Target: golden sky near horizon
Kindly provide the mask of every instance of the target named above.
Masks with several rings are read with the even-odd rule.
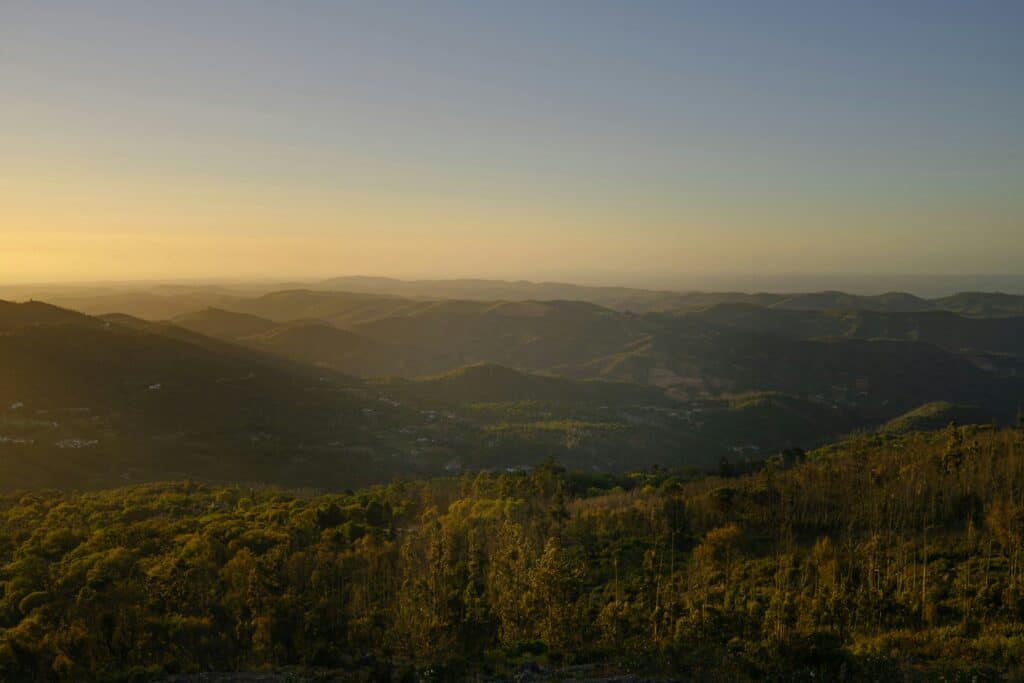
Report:
[[[1024,268],[1024,94],[1006,85],[1018,77],[1024,50],[1002,13],[921,16],[852,8],[778,8],[767,14],[753,5],[740,17],[710,8],[644,7],[625,14],[612,3],[478,7],[441,3],[431,8],[401,3],[344,7],[318,3],[231,8],[192,3],[159,7],[107,0],[88,6],[17,2],[0,9],[0,282],[231,277],[313,278],[355,273],[413,277],[572,278],[574,273],[1021,273]],[[823,40],[793,42],[794,31]]]

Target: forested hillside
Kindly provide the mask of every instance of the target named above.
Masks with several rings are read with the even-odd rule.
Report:
[[[204,310],[172,322],[153,322],[118,313],[97,318],[37,302],[0,306],[0,489],[52,486],[90,488],[187,476],[210,482],[249,482],[341,489],[388,481],[394,476],[418,477],[535,465],[547,457],[595,472],[619,472],[648,465],[713,467],[722,457],[740,461],[794,446],[811,448],[856,430],[872,430],[926,404],[942,402],[973,421],[1010,421],[1024,387],[1024,355],[1020,355],[1020,318],[974,320],[949,313],[894,314],[787,311],[744,305],[719,305],[698,313],[631,315],[576,301],[519,302],[419,301],[360,294],[290,291],[250,299],[275,318],[318,313],[353,328],[349,330],[318,318],[278,320],[219,309]]]
[[[974,404],[1005,421],[1024,382],[1024,317],[974,318],[942,311],[908,313],[812,308],[808,302],[829,306],[901,301],[899,296],[865,299],[840,294],[791,296],[775,303],[759,295],[756,303],[721,303],[686,313],[633,315],[578,301],[421,301],[364,294],[294,290],[234,303],[245,315],[212,309],[177,319],[180,325],[254,348],[363,377],[396,376],[411,378],[444,373],[482,362],[525,372],[633,383],[663,389],[678,400],[717,398],[744,392],[782,392],[841,410],[863,424],[877,424],[922,404],[937,400]],[[702,295],[701,302],[729,300],[732,295]]]
[[[892,680],[918,677],[985,680],[1024,675],[1024,457],[1024,431],[972,426],[849,440],[809,454],[791,450],[760,464],[701,478],[658,469],[616,476],[567,472],[552,464],[521,472],[395,483],[351,493],[308,497],[285,491],[166,483],[81,494],[39,490],[0,497],[0,678],[7,680],[152,680],[168,673],[208,670],[290,669],[297,678],[317,671],[352,680],[456,679],[534,669],[569,677],[635,672],[707,680]]]
[[[35,303],[0,309],[0,367],[0,489],[53,486],[86,488],[128,482],[191,476],[222,481],[259,481],[283,484],[351,486],[373,482],[395,473],[378,461],[374,430],[388,419],[363,410],[378,405],[377,397],[363,394],[358,383],[336,373],[299,364],[173,327],[121,316],[98,319]]]
[[[692,318],[734,329],[773,334],[798,339],[834,337],[852,339],[880,339],[925,342],[950,351],[983,350],[1019,355],[1024,354],[1024,317],[982,318],[967,317],[945,311],[930,311],[914,313],[898,313],[857,310],[791,310],[742,304],[721,304],[689,314]]]

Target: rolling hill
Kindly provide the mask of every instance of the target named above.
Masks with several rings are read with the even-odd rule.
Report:
[[[185,476],[226,481],[263,481],[294,485],[346,485],[374,480],[391,465],[374,462],[374,423],[362,409],[375,404],[375,398],[342,377],[174,328],[120,316],[113,321],[78,316],[68,322],[40,322],[53,316],[53,310],[32,307],[43,315],[32,318],[21,312],[19,326],[12,326],[10,314],[0,339],[0,455],[4,462],[0,489],[32,484],[89,487],[123,481]],[[360,448],[365,452],[357,459],[350,454]]]
[[[87,316],[75,311],[62,308],[46,303],[35,301],[31,301],[20,303],[0,300],[0,331],[9,330],[27,326],[63,323],[98,324]]]
[[[314,284],[310,289],[426,299],[457,299],[486,301],[561,300],[585,301],[616,310],[638,313],[696,310],[721,303],[746,303],[791,310],[856,310],[901,313],[943,310],[975,317],[998,317],[1024,315],[1024,296],[993,292],[963,292],[950,296],[928,299],[905,292],[888,292],[876,295],[859,295],[838,291],[779,293],[710,292],[692,291],[684,292],[623,287],[588,286],[565,283],[468,279],[438,280],[402,280],[378,277],[350,276],[334,278]]]
[[[297,289],[270,293],[259,297],[235,301],[225,307],[234,312],[254,315],[276,322],[286,322],[304,319],[317,319],[327,321],[340,327],[344,327],[392,316],[408,314],[429,306],[430,302],[415,301],[398,297],[342,292],[322,292],[305,289]]]
[[[371,376],[393,374],[401,371],[407,350],[399,346],[372,340],[353,332],[336,327],[324,321],[312,319],[278,322],[252,315],[211,308],[173,319],[173,325],[196,333],[231,342],[244,347],[275,354],[296,362],[327,368],[354,375]]]
[[[995,292],[962,292],[954,295],[933,300],[936,307],[963,315],[979,317],[993,317],[1020,316],[1024,315],[1024,296]]]
[[[331,487],[385,480],[394,476],[530,465],[550,456],[575,466],[606,471],[648,465],[712,465],[723,457],[748,457],[795,445],[810,446],[858,429],[872,429],[930,402],[975,406],[977,419],[1011,419],[1024,389],[1019,341],[1022,318],[970,318],[947,312],[822,311],[721,303],[688,313],[628,314],[581,301],[520,301],[414,300],[385,296],[292,290],[232,302],[243,311],[209,307],[164,323],[118,314],[97,318],[36,302],[0,305],[0,425],[0,455],[7,464],[0,488],[26,483],[91,486],[180,475],[223,481],[243,480]]]
[[[592,406],[665,406],[673,403],[661,390],[629,383],[594,380],[577,381],[564,378],[525,373],[491,363],[481,363],[454,370],[440,375],[413,380],[391,378],[374,383],[390,395],[407,400],[414,400],[423,405],[454,405],[466,403],[488,403],[537,401],[549,403],[588,404]]]
[[[354,374],[372,374],[382,367],[386,367],[401,353],[397,349],[391,352],[379,344],[352,332],[335,327],[320,321],[300,321],[278,325],[261,333],[247,336],[237,340],[243,344],[284,356],[293,360],[319,366],[323,366]]]
[[[237,339],[266,332],[277,326],[275,322],[254,315],[239,313],[211,307],[198,311],[175,317],[171,320],[175,325],[207,336],[225,339]]]
[[[837,337],[851,339],[877,339],[924,342],[952,351],[977,350],[1024,355],[1024,317],[973,318],[946,311],[928,311],[912,313],[898,313],[861,310],[845,311],[828,311],[769,308],[747,304],[720,304],[709,308],[687,314],[689,318],[713,325],[757,333],[778,335],[798,339]]]
[[[885,420],[925,402],[943,400],[980,405],[1006,414],[1020,390],[1016,361],[1024,352],[1024,318],[971,318],[944,311],[893,313],[874,311],[824,311],[740,303],[721,303],[686,313],[634,315],[579,301],[422,301],[330,292],[290,291],[249,300],[247,308],[280,318],[318,313],[339,321],[347,333],[293,321],[287,330],[238,338],[234,341],[366,377],[392,375],[410,378],[433,375],[480,363],[499,365],[522,372],[633,383],[666,389],[677,399],[709,398],[739,392],[780,392],[844,406],[870,420]],[[239,319],[260,329],[272,329],[270,320]],[[240,323],[229,313],[217,313],[227,328]],[[886,295],[877,301],[906,301],[899,295]],[[827,301],[849,303],[846,298],[829,295]],[[209,323],[200,329],[223,332]]]
[[[151,320],[165,320],[213,306],[248,313],[280,322],[300,318],[318,318],[342,325],[380,316],[371,299],[497,301],[583,301],[622,312],[645,313],[693,311],[724,303],[745,303],[792,310],[861,310],[902,313],[944,310],[972,317],[1000,317],[1024,315],[1024,296],[997,292],[965,292],[933,298],[925,298],[898,291],[875,295],[860,295],[837,291],[786,292],[678,291],[563,283],[474,279],[427,280],[402,280],[380,277],[351,276],[307,283],[235,282],[223,284],[180,284],[110,283],[94,285],[30,285],[0,287],[0,297],[12,299],[36,298],[93,315],[119,312]],[[357,304],[370,306],[350,320],[344,320]],[[321,296],[322,307],[301,311],[317,295]],[[272,294],[259,304],[251,301]],[[1003,286],[1016,286],[1010,280]]]

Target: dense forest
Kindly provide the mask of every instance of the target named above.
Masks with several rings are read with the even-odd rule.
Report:
[[[572,472],[550,463],[524,471],[482,473],[427,481],[400,481],[363,490],[329,495],[176,482],[83,493],[38,491],[4,494],[0,502],[0,680],[148,680],[193,671],[270,669],[356,680],[432,680],[499,676],[528,666],[562,676],[635,673],[727,680],[943,676],[968,680],[1024,675],[1024,430],[952,426],[938,431],[864,435],[809,453],[793,449],[759,462],[723,463],[717,476],[652,469],[620,475]]]

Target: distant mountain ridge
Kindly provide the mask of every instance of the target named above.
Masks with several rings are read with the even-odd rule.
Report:
[[[887,419],[924,402],[939,400],[983,405],[1007,411],[1024,376],[1024,317],[968,318],[945,310],[903,313],[786,308],[748,303],[719,303],[686,312],[636,315],[580,301],[517,301],[417,300],[361,294],[293,290],[247,300],[241,304],[244,314],[213,309],[176,320],[177,324],[218,335],[235,325],[240,334],[257,328],[258,334],[222,337],[234,342],[363,377],[395,376],[413,378],[436,375],[479,364],[500,366],[522,373],[540,373],[578,380],[597,379],[654,387],[682,400],[721,396],[739,392],[774,392],[813,397],[824,404],[842,404],[873,420]],[[807,305],[846,300],[846,295],[833,293],[802,300]],[[285,318],[289,312],[301,319],[276,323],[270,317]],[[302,319],[314,314],[334,325]],[[877,301],[903,300],[898,295]]]
[[[836,337],[852,339],[882,339],[926,342],[950,351],[979,350],[1024,355],[1024,316],[1010,316],[995,318],[968,317],[951,311],[928,310],[913,312],[897,312],[862,310],[826,310],[765,307],[741,303],[723,303],[686,314],[688,318],[731,328],[796,338],[819,338]]]
[[[654,290],[635,288],[579,285],[567,283],[465,279],[411,281],[378,277],[351,276],[334,278],[314,284],[311,289],[420,298],[487,300],[582,300],[617,310],[629,310],[637,313],[696,309],[720,303],[749,303],[778,308],[804,310],[864,310],[884,312],[919,312],[933,310],[947,310],[969,316],[986,317],[1024,315],[1024,296],[994,292],[961,292],[950,296],[928,299],[905,292],[896,291],[875,295],[856,295],[834,290],[788,293],[759,292],[755,293]]]
[[[235,339],[266,332],[276,326],[274,322],[258,316],[230,311],[212,307],[172,318],[173,323],[190,330],[209,336],[219,338]]]
[[[296,317],[288,302],[298,292],[345,293],[354,301],[361,298],[366,306],[364,317],[374,315],[374,301],[403,299],[410,306],[429,300],[497,301],[554,300],[584,301],[615,310],[637,313],[688,311],[723,303],[747,303],[776,308],[806,310],[865,310],[881,312],[916,312],[946,310],[973,317],[998,317],[1024,315],[1024,296],[998,292],[967,291],[931,299],[900,291],[871,295],[852,294],[836,290],[799,292],[679,291],[561,283],[478,279],[404,280],[380,277],[348,276],[313,282],[227,286],[189,285],[75,287],[7,287],[16,299],[31,296],[92,315],[118,312],[149,319],[169,319],[209,307],[248,312],[279,321]],[[253,299],[267,297],[260,312],[247,309]],[[276,302],[279,306],[277,313],[268,314],[267,307]],[[300,317],[330,318],[312,311]]]

